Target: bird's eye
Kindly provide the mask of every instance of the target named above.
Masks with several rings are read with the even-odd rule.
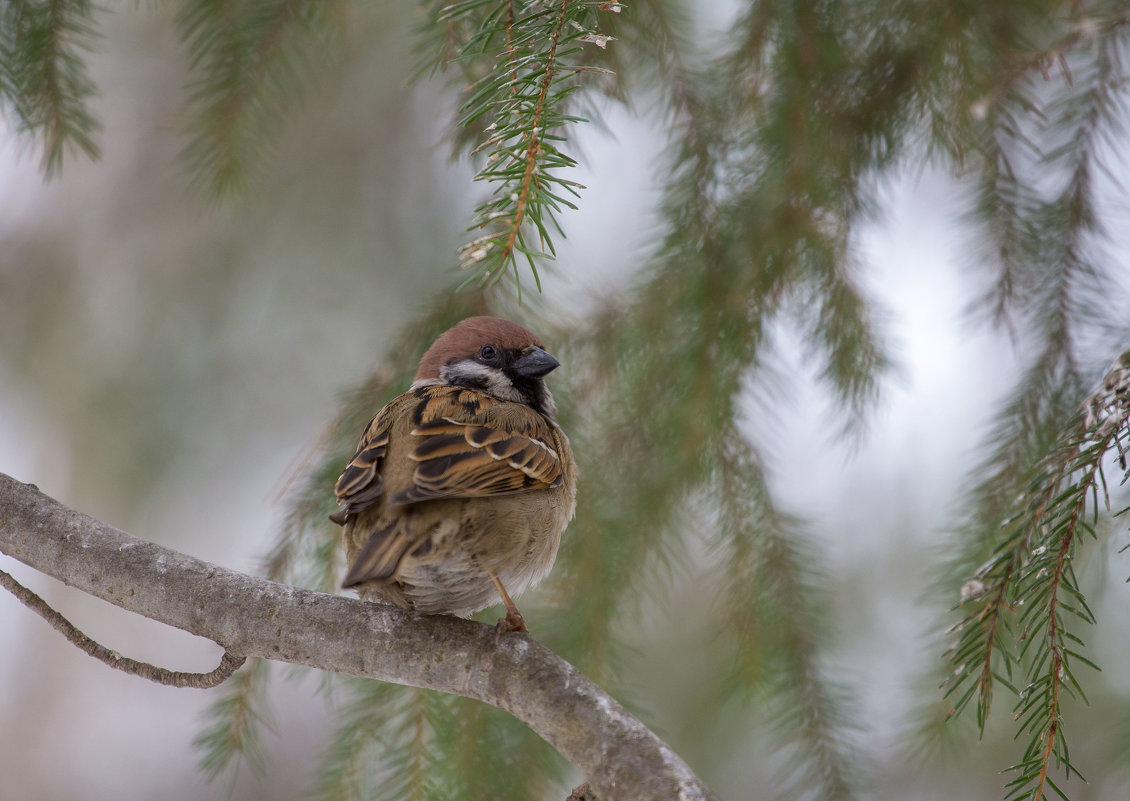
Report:
[[[479,350],[479,358],[484,361],[491,361],[495,359],[497,352],[493,346],[489,345],[484,345]]]

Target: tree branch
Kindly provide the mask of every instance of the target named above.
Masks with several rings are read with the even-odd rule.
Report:
[[[27,607],[42,617],[76,647],[110,667],[168,686],[204,689],[215,687],[224,682],[246,662],[245,657],[237,656],[225,651],[220,663],[214,670],[207,673],[190,673],[167,670],[148,663],[127,658],[91,639],[36,594],[19,583],[9,574],[0,569],[0,586],[9,591]]]
[[[516,716],[570,760],[588,778],[598,797],[620,801],[663,799],[716,801],[716,797],[669,747],[600,688],[550,650],[523,635],[508,634],[496,645],[492,627],[452,617],[424,615],[254,578],[136,538],[59,503],[39,491],[0,472],[0,551],[65,583],[122,608],[212,640],[234,654],[267,658],[465,696],[499,707]]]

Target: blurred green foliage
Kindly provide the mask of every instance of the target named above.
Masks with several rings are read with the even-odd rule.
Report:
[[[455,320],[474,312],[522,317],[572,369],[554,388],[581,465],[580,504],[553,574],[529,607],[534,633],[654,723],[669,721],[668,737],[710,781],[718,763],[752,759],[766,798],[858,798],[890,765],[876,764],[847,682],[828,662],[845,638],[828,565],[806,513],[783,502],[760,426],[793,390],[780,331],[794,332],[806,367],[833,402],[834,431],[860,442],[893,362],[857,238],[880,208],[883,183],[926,160],[960,181],[978,296],[971,318],[1008,329],[1025,369],[1004,404],[962,501],[949,504],[952,541],[932,572],[945,605],[956,604],[956,647],[933,673],[954,691],[920,691],[920,720],[905,752],[928,753],[960,724],[940,724],[974,701],[982,737],[1026,736],[1008,797],[1041,799],[1072,771],[1063,719],[1087,685],[1079,623],[1091,621],[1087,584],[1071,566],[1112,523],[1098,492],[1100,470],[1125,435],[1125,376],[1089,395],[1128,340],[1125,287],[1106,243],[1111,171],[1124,121],[1130,15],[1116,3],[764,2],[722,7],[675,1],[419,3],[416,53],[395,48],[410,26],[405,14],[353,3],[192,1],[181,4],[176,28],[192,81],[184,100],[189,166],[198,182],[224,193],[311,168],[285,131],[309,118],[375,102],[357,76],[446,74],[460,111],[451,139],[487,188],[463,252],[475,289],[457,293],[447,272],[408,277],[388,266],[342,278],[336,291],[394,306],[402,296],[428,297],[406,310],[378,368],[354,390],[285,490],[287,512],[264,568],[268,577],[333,591],[341,569],[336,529],[327,523],[332,484],[370,414],[405,387],[421,350]],[[564,798],[569,777],[559,759],[511,717],[465,700],[331,676],[324,687],[336,720],[310,795],[319,798]],[[535,271],[549,259],[577,194],[567,147],[585,120],[597,122],[610,101],[645,108],[667,133],[654,251],[625,288],[570,319],[546,297],[519,298],[521,253]],[[50,174],[68,147],[94,153],[97,130],[80,50],[93,44],[93,11],[86,3],[56,3],[64,15],[45,16],[40,3],[4,4],[0,103],[45,149]],[[256,721],[269,672],[260,664],[225,689],[201,742],[209,772],[258,752]],[[436,222],[400,235],[388,205],[375,204],[340,222],[342,239],[376,225],[360,251],[381,252],[398,241],[409,264],[427,263],[420,240],[463,227]],[[137,347],[90,402],[114,409],[141,402],[164,352]],[[683,703],[645,693],[637,673],[676,644],[700,657]],[[195,273],[200,291],[254,303],[222,235],[210,263],[166,266]],[[333,128],[356,136],[334,181],[365,163],[367,132],[397,117],[358,114]],[[654,619],[678,591],[693,631],[642,642],[636,625]],[[208,305],[189,301],[184,322],[155,317],[152,329],[181,345],[215,320],[193,318]],[[169,437],[124,443],[121,457],[159,475]],[[28,344],[12,351],[33,362],[40,321],[18,316],[0,324]],[[988,725],[993,689],[1016,695],[1016,728]],[[309,273],[283,258],[312,295],[328,267],[311,254]],[[69,308],[85,309],[97,295],[79,283],[63,292]],[[161,429],[171,438],[186,418],[173,405]],[[318,211],[314,198],[302,197],[291,220]],[[746,756],[753,728],[769,755]],[[330,129],[314,125],[303,135],[315,142]]]

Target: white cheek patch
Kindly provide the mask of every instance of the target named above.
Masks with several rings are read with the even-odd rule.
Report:
[[[522,403],[524,399],[507,376],[499,369],[487,366],[472,360],[464,360],[445,365],[441,369],[441,382],[449,384],[478,386],[489,394],[502,399]]]

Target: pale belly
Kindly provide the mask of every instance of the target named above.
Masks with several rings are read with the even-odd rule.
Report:
[[[471,518],[466,513],[466,500],[427,501],[428,532],[418,547],[404,556],[393,577],[387,580],[367,582],[357,587],[361,597],[427,613],[443,613],[464,616],[501,602],[491,576],[497,576],[510,595],[517,596],[543,578],[551,570],[570,511],[557,492],[548,491],[547,503],[520,503],[517,498],[496,498],[491,501],[492,514],[486,519]],[[352,558],[351,549],[347,546],[347,557]],[[358,549],[365,543],[356,543]]]

